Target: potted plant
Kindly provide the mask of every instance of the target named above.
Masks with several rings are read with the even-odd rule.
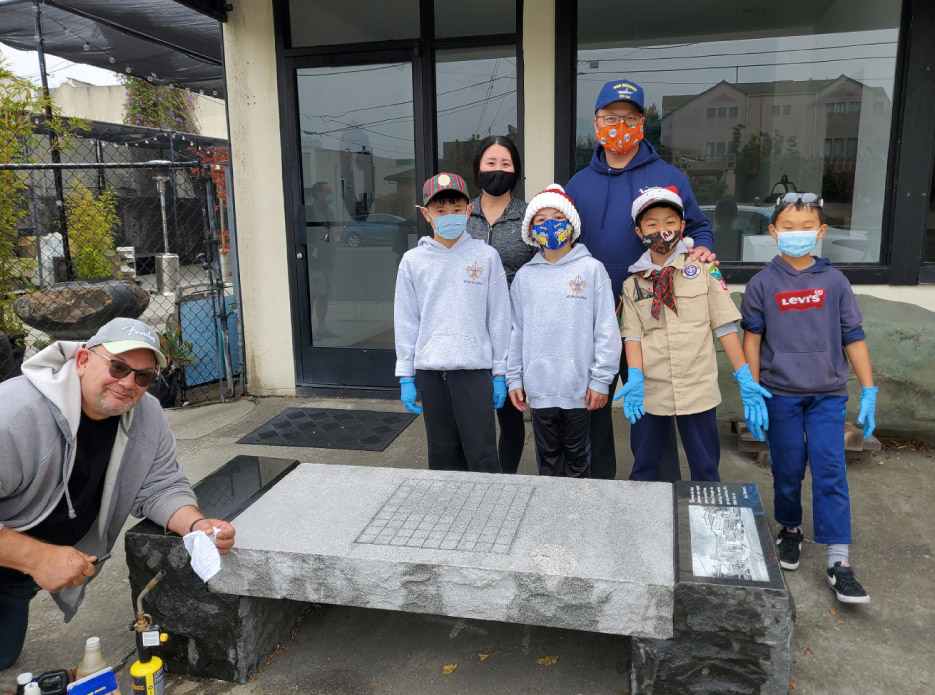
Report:
[[[171,321],[167,321],[165,329],[159,333],[160,344],[167,361],[167,366],[160,370],[160,374],[151,384],[148,390],[152,394],[157,397],[164,408],[175,406],[179,391],[184,389],[184,366],[195,361],[193,344],[182,339],[181,326],[173,326]]]
[[[23,220],[30,213],[25,194],[28,190],[25,178],[29,174],[3,169],[0,173],[0,337],[0,379],[17,374],[26,348],[23,322],[13,309],[14,301],[36,290],[31,280],[38,264],[32,258],[19,258],[18,250]],[[0,163],[24,163],[37,161],[50,151],[50,141],[37,132],[41,114],[45,115],[44,126],[53,136],[57,147],[61,152],[74,148],[73,130],[87,127],[84,121],[78,119],[64,120],[42,89],[27,80],[17,77],[0,63]]]

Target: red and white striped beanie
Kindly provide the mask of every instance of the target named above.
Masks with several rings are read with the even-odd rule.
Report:
[[[557,183],[553,183],[544,190],[536,195],[529,203],[522,224],[522,238],[525,243],[538,248],[538,244],[530,237],[530,227],[532,220],[539,211],[545,208],[553,208],[562,212],[571,224],[573,229],[571,241],[575,240],[580,236],[581,226],[580,218],[572,200],[565,192],[564,188]]]

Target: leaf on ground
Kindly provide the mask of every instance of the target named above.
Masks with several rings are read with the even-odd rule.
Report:
[[[541,665],[548,666],[552,665],[556,663],[558,659],[557,655],[553,656],[546,656],[537,660],[537,663]]]
[[[796,686],[794,682],[791,682],[789,688],[791,690],[795,690],[796,688]]]
[[[444,666],[442,670],[442,674],[448,675],[454,672],[457,668],[457,664],[450,664]]]
[[[828,610],[831,615],[836,615],[837,613],[837,612],[835,608],[832,608]]]
[[[838,620],[837,623],[838,625],[842,625],[846,623],[845,622],[844,620]]]
[[[490,654],[486,654],[478,653],[478,657],[480,661],[484,661],[486,659],[490,656]]]
[[[812,655],[813,653],[813,652],[810,648],[806,648],[804,652],[805,655]]]

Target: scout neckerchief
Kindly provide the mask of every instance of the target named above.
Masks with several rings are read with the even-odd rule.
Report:
[[[653,281],[653,300],[651,310],[651,314],[654,319],[659,320],[662,304],[668,306],[676,315],[678,314],[674,292],[673,277],[675,270],[674,266],[668,266],[661,270],[653,270],[651,274]]]

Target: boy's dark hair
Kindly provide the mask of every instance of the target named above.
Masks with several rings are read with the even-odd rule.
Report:
[[[457,190],[451,189],[447,189],[441,191],[435,195],[426,203],[426,207],[433,202],[450,202],[465,201],[470,203],[470,198],[465,194]]]
[[[643,217],[649,210],[660,207],[670,208],[678,214],[680,221],[684,219],[684,211],[672,203],[664,200],[660,200],[649,205],[638,214],[635,223],[635,227],[640,227]]]
[[[823,209],[823,200],[815,194],[809,193],[798,193],[794,194],[786,194],[778,199],[771,216],[770,223],[773,226],[782,212],[792,206],[797,212],[805,208],[809,208],[817,211],[820,224],[825,226],[826,222],[826,215]]]
[[[509,150],[516,176],[513,190],[522,179],[522,166],[519,152],[515,144],[506,136],[489,136],[480,142],[475,152],[473,163],[473,180],[478,189],[480,189],[479,179],[480,165],[483,156],[487,149],[494,145],[501,145]]]
[[[330,185],[327,181],[317,181],[311,188],[311,194],[316,195],[324,191],[324,189]]]

